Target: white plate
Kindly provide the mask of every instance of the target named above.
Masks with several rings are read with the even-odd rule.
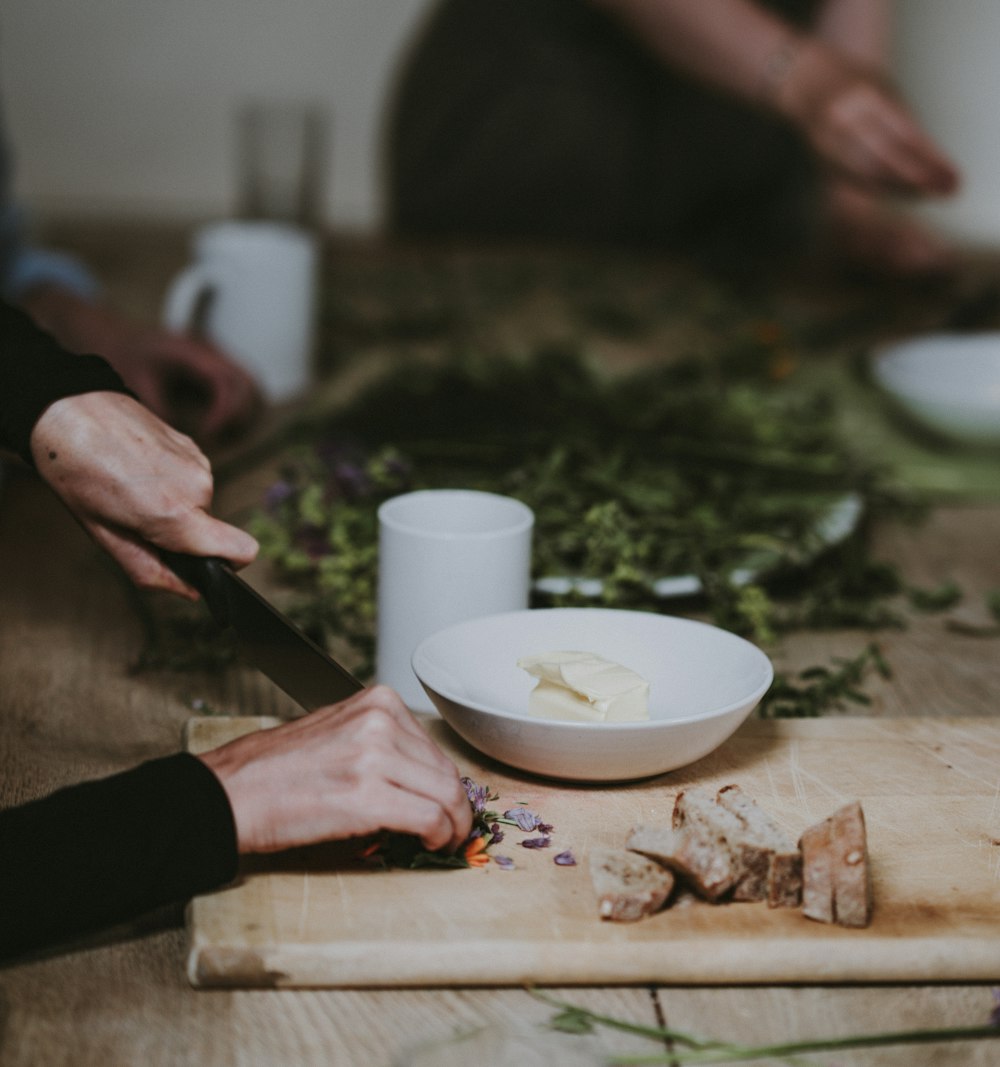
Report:
[[[992,444],[1000,442],[1000,332],[976,334],[934,334],[907,340],[881,348],[872,358],[872,374],[877,383],[919,422],[953,440],[965,443]]]
[[[822,551],[843,541],[854,532],[863,512],[863,499],[859,494],[851,492],[837,499],[819,517],[814,527],[818,551],[810,557],[797,560],[798,565],[806,565]],[[573,592],[589,598],[598,598],[604,589],[601,578],[586,577],[547,576],[535,580],[534,587],[536,591],[550,595],[566,595]],[[761,579],[788,561],[780,551],[759,551],[748,557],[743,565],[732,572],[729,579],[738,587]],[[699,595],[704,590],[700,578],[693,574],[657,578],[649,585],[653,595],[661,599],[681,598]]]
[[[422,642],[413,655],[413,669],[440,714],[462,738],[485,754],[517,768],[548,777],[581,781],[617,781],[645,777],[682,767],[708,754],[731,735],[752,711],[772,683],[773,669],[768,657],[749,641],[708,624],[652,613],[593,608],[558,608],[514,612],[470,620],[439,632]],[[636,671],[650,682],[650,721],[627,723],[579,723],[531,718],[527,703],[535,680],[516,665],[520,657],[555,650],[591,651]]]

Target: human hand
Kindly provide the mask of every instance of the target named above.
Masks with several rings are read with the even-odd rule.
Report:
[[[456,767],[431,741],[395,692],[383,685],[364,690],[344,701],[270,729],[247,735],[200,756],[224,786],[234,814],[240,853],[276,851],[305,844],[365,836],[383,829],[416,835],[428,850],[456,849],[466,840],[471,828],[471,808]]]
[[[841,180],[827,183],[822,202],[822,222],[831,251],[845,264],[866,273],[896,278],[942,278],[953,272],[960,263],[956,249],[943,238],[923,226],[910,213],[897,211],[887,200],[854,183]]]
[[[263,402],[254,378],[218,349],[194,336],[151,330],[135,334],[127,344],[118,345],[107,357],[129,387],[153,411],[172,424],[190,426],[191,433],[199,439],[208,442],[246,427]]]
[[[105,304],[94,304],[63,288],[50,284],[33,289],[23,300],[25,308],[39,324],[53,334],[62,345],[72,351],[98,354],[107,360],[146,407],[175,427],[181,427],[206,443],[244,428],[263,403],[254,379],[223,352],[199,338],[138,325]]]
[[[196,555],[222,557],[241,567],[256,556],[258,545],[250,535],[209,515],[213,486],[210,464],[192,440],[167,425],[128,395],[109,392],[93,392],[59,399],[45,410],[32,431],[31,450],[37,469],[97,543],[113,556],[133,581],[142,588],[166,590],[195,600],[199,595],[161,562],[158,547]]]
[[[797,126],[820,159],[835,171],[874,190],[923,196],[945,195],[957,190],[960,178],[957,168],[922,129],[892,88],[874,73],[858,67],[818,41],[806,40],[788,46],[787,65],[770,93],[774,106]]]

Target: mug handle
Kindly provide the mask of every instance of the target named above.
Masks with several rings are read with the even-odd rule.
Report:
[[[175,278],[168,288],[164,303],[162,317],[164,326],[170,331],[182,333],[202,333],[208,306],[219,283],[218,279],[206,264],[194,264],[183,271]]]

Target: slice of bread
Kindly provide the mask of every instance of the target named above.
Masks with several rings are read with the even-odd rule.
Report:
[[[673,890],[675,879],[671,871],[650,859],[632,852],[620,849],[595,848],[590,851],[589,863],[592,882],[598,899],[598,908],[601,919],[622,922],[634,922],[661,909]]]
[[[803,911],[806,916],[822,922],[834,922],[851,927],[866,927],[871,919],[873,899],[864,814],[859,802],[855,801],[843,806],[826,819],[808,828],[800,839],[803,861]]]
[[[865,821],[861,804],[856,801],[842,807],[831,816],[831,843],[833,858],[834,905],[836,920],[840,925],[851,927],[866,927],[871,919],[873,900]]]
[[[766,900],[770,907],[788,906],[797,907],[801,899],[801,854],[792,840],[764,810],[737,785],[731,784],[721,788],[715,796],[718,804],[735,816],[741,825],[744,834],[729,843],[738,850],[738,866],[742,872],[733,892],[733,899],[748,901]]]
[[[632,830],[626,842],[626,847],[672,870],[700,895],[710,900],[717,900],[732,888],[736,880],[731,851],[722,839],[711,833],[703,833],[689,825],[677,830],[662,826],[639,825]]]
[[[799,842],[802,858],[802,909],[805,916],[820,922],[834,923],[833,894],[833,883],[830,820],[823,820],[804,831]]]

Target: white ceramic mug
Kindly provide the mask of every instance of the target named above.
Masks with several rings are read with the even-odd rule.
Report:
[[[466,619],[527,608],[529,599],[533,512],[520,501],[490,493],[460,489],[418,491],[387,500],[379,509],[379,561],[377,611],[376,679],[395,688],[412,710],[433,711],[433,706],[412,670],[411,657],[421,640],[448,626]]]
[[[316,312],[317,241],[311,234],[290,225],[259,221],[224,221],[201,228],[193,241],[193,263],[174,280],[168,291],[163,311],[165,326],[174,331],[200,333],[242,364],[258,381],[267,399],[279,403],[303,391],[312,379]]]

